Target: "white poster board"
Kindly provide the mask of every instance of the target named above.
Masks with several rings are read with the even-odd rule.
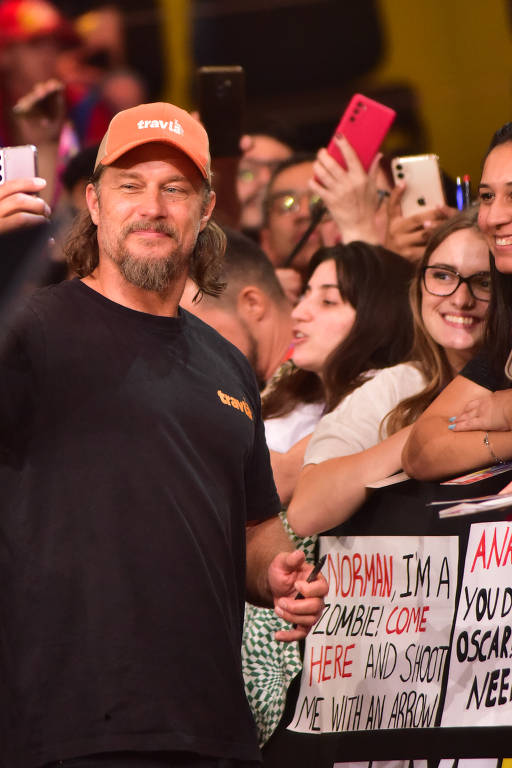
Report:
[[[507,521],[471,525],[451,654],[449,679],[442,720],[442,726],[510,726],[512,719],[512,578],[512,524]]]
[[[315,734],[361,730],[433,727],[439,704],[443,671],[447,657],[457,584],[458,537],[431,537],[415,536],[393,537],[359,536],[355,537],[320,537],[320,554],[328,554],[323,572],[329,583],[329,591],[323,616],[307,637],[300,692],[290,730]]]

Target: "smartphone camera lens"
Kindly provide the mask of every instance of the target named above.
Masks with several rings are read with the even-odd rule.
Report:
[[[354,122],[355,121],[355,117],[353,116],[352,116],[349,118],[350,122]]]
[[[398,171],[402,171],[403,167],[401,164],[397,164],[396,167]]]
[[[404,178],[404,174],[401,172],[400,171],[397,175],[399,179],[403,179]]]
[[[421,197],[417,199],[417,202],[419,206],[426,206],[426,201],[424,197]]]

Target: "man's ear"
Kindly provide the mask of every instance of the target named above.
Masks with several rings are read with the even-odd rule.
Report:
[[[216,198],[216,193],[212,190],[209,194],[209,200],[205,205],[201,216],[200,223],[199,231],[203,231],[205,228],[213,212],[215,206]]]
[[[242,288],[238,294],[237,299],[237,312],[239,316],[245,320],[249,327],[260,322],[267,316],[269,307],[269,297],[257,286],[249,285]]]
[[[99,219],[99,200],[98,195],[95,188],[93,184],[89,183],[86,188],[86,201],[89,212],[93,222],[97,227]]]

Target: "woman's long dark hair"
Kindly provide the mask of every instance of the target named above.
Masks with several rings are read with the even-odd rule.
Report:
[[[412,344],[412,319],[408,299],[408,286],[415,268],[404,259],[387,249],[362,242],[353,242],[349,244],[319,249],[309,264],[308,279],[320,263],[331,259],[335,261],[339,288],[342,298],[350,303],[356,311],[355,322],[347,337],[334,349],[325,362],[322,379],[315,373],[298,369],[280,378],[263,397],[263,418],[287,415],[298,403],[325,402],[325,412],[332,411],[343,398],[363,383],[366,371],[394,365],[408,358]]]
[[[504,367],[511,349],[512,333],[512,275],[502,273],[496,269],[494,257],[491,256],[491,267],[492,291],[486,332],[485,343],[493,373],[498,377],[503,375]],[[484,162],[494,148],[505,143],[512,142],[512,122],[507,122],[494,133],[484,158]]]

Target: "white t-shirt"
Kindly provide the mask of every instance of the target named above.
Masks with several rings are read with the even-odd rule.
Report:
[[[304,464],[312,463],[316,464],[332,458],[354,454],[367,449],[379,443],[386,435],[385,429],[381,438],[379,432],[382,419],[401,401],[422,391],[426,385],[423,375],[413,363],[403,363],[376,372],[374,376],[342,400],[334,410],[321,418],[306,449]]]
[[[307,435],[311,434],[316,426],[322,414],[324,407],[324,403],[310,403],[306,404],[299,404],[289,413],[284,416],[267,419],[264,421],[266,441],[269,449],[273,450],[280,453],[285,453],[297,442]]]

